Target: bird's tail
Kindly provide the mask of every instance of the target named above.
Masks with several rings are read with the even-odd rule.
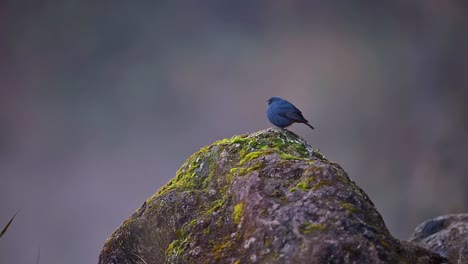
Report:
[[[312,129],[314,129],[314,127],[308,123],[303,123],[308,126]]]

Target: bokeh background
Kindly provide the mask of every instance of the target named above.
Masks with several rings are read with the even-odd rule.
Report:
[[[0,13],[0,226],[5,225],[14,213],[19,212],[10,229],[0,241],[0,263],[34,263],[40,248],[40,263],[95,263],[106,238],[150,196],[173,176],[185,159],[200,148],[216,140],[247,132],[254,132],[271,126],[265,117],[266,99],[273,95],[284,97],[297,105],[316,128],[313,132],[304,125],[293,125],[290,129],[303,137],[328,158],[340,164],[371,197],[393,235],[404,240],[418,223],[438,215],[468,211],[468,8],[462,1],[407,0],[350,2],[300,1],[123,1],[45,1],[1,1]]]

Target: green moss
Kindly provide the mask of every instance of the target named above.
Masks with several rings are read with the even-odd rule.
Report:
[[[241,143],[248,142],[252,140],[252,139],[248,137],[248,134],[242,134],[244,135],[234,136],[227,140],[230,144]]]
[[[279,155],[282,159],[287,160],[307,160],[303,157],[299,157],[288,153],[282,152],[280,152]]]
[[[232,239],[228,238],[221,243],[217,244],[216,243],[213,247],[212,252],[214,255],[215,260],[219,260],[223,255],[223,251],[232,247],[233,246],[233,242]]]
[[[216,211],[218,210],[225,204],[226,200],[227,199],[218,199],[220,200],[216,200],[213,204],[211,208],[207,211],[210,215],[211,214]]]
[[[244,209],[244,205],[242,201],[234,206],[234,208],[232,216],[235,224],[239,224],[241,219],[243,215]]]
[[[302,181],[297,184],[296,187],[303,190],[307,190],[306,191],[311,189],[310,183],[313,181],[314,177],[312,176],[308,177],[307,177]]]
[[[177,239],[172,241],[169,245],[166,250],[166,255],[169,256],[181,256],[184,252],[187,247],[188,247],[189,243],[190,236],[188,237],[183,238],[185,239]]]
[[[231,174],[242,175],[240,176],[245,175],[254,171],[259,170],[265,167],[264,163],[262,161],[258,161],[260,162],[257,162],[253,165],[249,167],[234,167],[230,169],[229,173]]]
[[[245,173],[247,169],[246,168],[238,167],[234,167],[230,169],[229,173],[232,174],[239,174],[241,175]]]
[[[258,161],[260,162],[256,162],[255,164],[248,168],[247,172],[250,173],[250,172],[262,169],[265,167],[265,163],[264,165],[263,161]]]
[[[313,149],[313,156],[314,156],[322,160],[326,160],[325,156],[317,149]]]
[[[361,211],[358,209],[353,205],[349,203],[344,202],[342,203],[341,204],[341,205],[347,212],[352,213],[357,213]]]
[[[380,240],[380,244],[385,248],[388,250],[391,250],[391,248],[389,244],[385,241],[384,240]]]
[[[262,151],[253,151],[255,152],[251,152],[245,155],[242,160],[239,161],[239,165],[241,165],[245,163],[246,162],[250,161],[259,157],[265,153]]]
[[[234,264],[241,264],[241,261],[239,259],[235,261]]]
[[[270,255],[270,257],[273,261],[277,261],[279,259],[280,255],[281,254],[277,251],[272,252]]]
[[[220,145],[228,144],[230,142],[229,139],[225,138],[223,139],[216,142],[216,143]]]
[[[271,238],[266,238],[264,242],[264,245],[268,248],[272,245],[272,241],[273,242]]]
[[[289,192],[296,192],[297,191],[297,187],[293,187],[289,189]]]
[[[189,158],[176,173],[176,176],[160,189],[155,195],[160,196],[165,194],[174,189],[180,189],[184,190],[191,189],[198,189],[202,185],[203,181],[197,177],[198,172],[203,162],[208,162],[208,159],[205,160],[201,158],[207,155],[209,146],[201,149],[190,157]],[[154,197],[153,195],[147,202]]]
[[[273,190],[272,196],[278,198],[284,197],[283,196],[282,192],[278,189],[274,189],[276,190]]]
[[[304,234],[308,234],[314,232],[319,232],[325,230],[325,226],[321,224],[315,224],[308,222],[300,226],[299,229],[300,233]]]
[[[331,186],[333,185],[333,181],[329,180],[323,180],[319,181],[316,185],[314,185],[312,189],[314,190],[314,191],[319,189],[323,187],[324,186]]]

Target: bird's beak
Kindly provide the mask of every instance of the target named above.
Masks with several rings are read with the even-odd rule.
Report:
[[[266,99],[264,100],[268,102],[269,99]]]

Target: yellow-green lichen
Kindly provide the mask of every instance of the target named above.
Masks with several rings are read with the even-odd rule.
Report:
[[[238,167],[234,167],[230,169],[229,173],[232,174],[237,174],[242,175],[246,173],[247,169],[247,168]]]
[[[251,152],[245,155],[242,160],[239,161],[239,165],[241,165],[245,163],[246,162],[250,161],[259,157],[265,153],[262,151],[253,151],[255,152]]]
[[[323,180],[319,181],[316,185],[314,185],[312,189],[315,191],[325,186],[331,186],[333,185],[333,181],[329,180]]]
[[[279,153],[279,154],[282,159],[287,160],[305,160],[307,159],[303,157],[299,157],[288,153],[282,152]]]
[[[385,248],[388,250],[391,250],[391,248],[389,244],[390,243],[385,242],[387,241],[381,240],[380,239],[380,244]]]
[[[230,144],[241,143],[251,141],[252,139],[248,137],[248,134],[242,134],[244,135],[234,136],[227,140]]]
[[[353,205],[349,203],[344,202],[342,203],[341,204],[341,205],[347,212],[352,213],[357,213],[361,211]]]
[[[314,177],[312,176],[308,176],[310,177],[307,177],[296,185],[297,188],[304,190],[310,190],[311,188],[310,183],[313,181]]]
[[[169,256],[179,256],[183,254],[189,243],[190,236],[189,236],[182,239],[176,239],[172,241],[169,245],[166,250],[166,255]]]
[[[201,158],[206,157],[209,152],[209,147],[204,147],[190,157],[181,167],[176,173],[176,176],[160,189],[158,191],[154,196],[147,200],[147,203],[156,196],[160,196],[169,192],[174,189],[181,189],[185,190],[190,189],[198,189],[203,182],[198,176],[198,172],[203,163],[212,160],[205,160]]]
[[[273,241],[272,240],[272,239],[267,237],[264,242],[264,245],[268,248],[271,246]]]
[[[210,215],[211,214],[214,212],[218,210],[225,204],[226,200],[224,199],[220,199],[215,201],[214,200],[212,207],[207,211]]]
[[[318,150],[320,149],[313,149],[313,155],[318,158],[322,160],[326,160],[325,156]]]
[[[223,256],[223,251],[232,247],[233,246],[233,242],[232,239],[228,238],[227,238],[221,243],[213,245],[212,252],[214,255],[214,259],[217,260],[221,259]]]
[[[249,167],[234,167],[230,169],[229,173],[231,174],[242,175],[240,176],[245,175],[254,171],[259,170],[265,167],[265,164],[261,161],[259,161]]]
[[[308,222],[303,224],[299,227],[299,229],[300,233],[304,234],[308,234],[314,232],[319,232],[325,230],[325,226],[321,224],[316,224]]]
[[[244,209],[244,205],[242,201],[234,206],[233,213],[232,215],[234,223],[239,224],[241,219],[243,215]]]

